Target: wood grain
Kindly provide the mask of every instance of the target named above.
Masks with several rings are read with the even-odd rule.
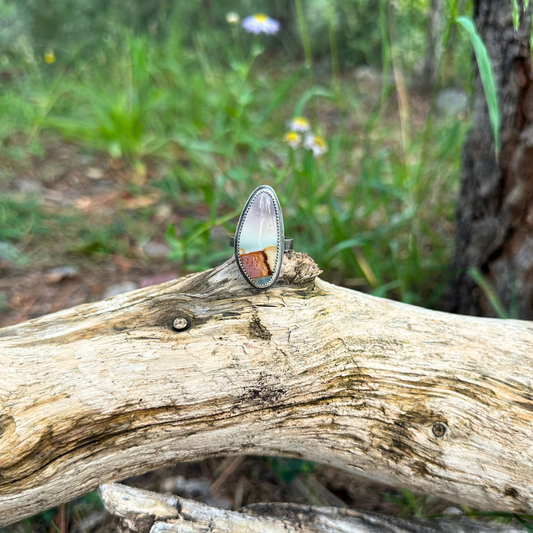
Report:
[[[257,454],[301,457],[481,508],[525,513],[533,509],[533,326],[527,322],[466,317],[426,310],[337,287],[315,278],[320,272],[310,257],[287,251],[279,284],[267,291],[254,290],[242,278],[233,260],[215,269],[92,304],[80,306],[0,330],[0,525],[12,522],[91,491],[101,483],[118,480],[165,465],[219,455]],[[172,326],[177,318],[185,318],[188,326],[176,332]]]

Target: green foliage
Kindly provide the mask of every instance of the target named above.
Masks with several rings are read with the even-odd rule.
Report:
[[[92,513],[105,510],[96,491],[93,491],[69,503],[65,504],[65,515],[71,528],[74,523],[78,523]],[[20,532],[29,533],[49,531],[59,531],[58,527],[53,521],[58,512],[58,507],[53,508],[26,519],[17,524],[15,527],[11,526],[0,528],[0,533],[13,533],[13,531]]]
[[[69,222],[72,233],[70,237],[68,251],[74,254],[87,257],[92,257],[94,260],[116,254],[126,257],[131,254],[130,247],[138,246],[147,241],[154,230],[149,223],[150,212],[144,214],[122,209],[110,222],[106,219],[101,220],[95,219],[88,225],[85,219],[75,215],[71,217]],[[60,224],[59,220],[56,224]]]
[[[511,523],[516,520],[519,524],[523,526],[525,531],[529,532],[533,531],[533,516],[531,515],[510,513],[497,511],[491,512],[475,511],[463,504],[462,509],[464,514],[471,518],[484,518],[501,523]]]
[[[480,76],[486,96],[491,124],[493,132],[496,155],[500,150],[500,136],[499,132],[500,126],[500,115],[496,90],[490,59],[486,48],[476,29],[472,20],[467,17],[462,16],[457,18],[457,23],[461,25],[466,31],[471,41],[475,54],[478,65]]]
[[[520,23],[520,12],[518,4],[518,0],[511,0],[512,2],[513,19],[513,23],[515,31],[517,31]]]
[[[296,476],[306,476],[312,474],[316,466],[314,462],[297,459],[288,459],[275,457],[267,458],[267,459],[273,471],[279,479],[287,486]]]
[[[482,290],[492,308],[498,317],[503,319],[512,318],[517,319],[519,316],[517,305],[517,291],[512,280],[511,283],[511,292],[507,309],[498,296],[492,286],[479,269],[473,267],[468,269],[468,273]]]
[[[218,226],[223,225],[230,220],[238,216],[239,212],[234,211],[226,215],[203,222],[199,221],[195,218],[187,218],[183,224],[183,236],[178,238],[176,228],[173,224],[169,226],[166,233],[166,239],[171,248],[169,259],[180,262],[184,271],[200,271],[208,268],[220,261],[226,258],[228,254],[226,249],[218,250],[213,251],[210,239],[210,230]]]
[[[388,116],[387,107],[393,86],[388,73],[396,41],[390,42],[391,27],[398,33],[411,9],[423,10],[424,4],[413,2],[396,11],[382,2],[380,14],[384,71],[381,102],[370,114],[362,103],[368,96],[348,79],[338,79],[336,86],[312,84],[303,71],[277,57],[275,77],[267,67],[269,39],[247,35],[242,28],[225,26],[225,35],[203,22],[193,36],[186,34],[187,7],[171,9],[167,31],[110,30],[100,41],[100,48],[85,47],[63,62],[58,54],[57,64],[44,66],[48,81],[39,116],[34,120],[39,128],[50,129],[89,148],[106,151],[111,158],[127,158],[142,178],[155,160],[163,176],[157,185],[167,194],[167,201],[181,209],[188,205],[205,205],[209,214],[191,215],[165,233],[171,249],[170,258],[180,263],[183,273],[213,266],[229,255],[221,230],[231,231],[236,217],[252,188],[264,182],[275,186],[283,205],[287,233],[296,239],[297,248],[313,255],[328,278],[381,295],[423,305],[437,305],[445,281],[452,245],[449,234],[454,214],[454,194],[458,183],[460,148],[468,124],[454,119],[436,119],[425,131],[413,130],[404,122],[401,140],[390,138],[390,130],[399,130],[397,120]],[[337,127],[319,118],[313,120],[314,132],[326,134],[329,151],[318,160],[302,148],[294,151],[282,143],[286,120],[295,115],[315,116],[319,107],[338,116]],[[86,256],[126,252],[129,240],[120,232],[97,227],[73,240],[71,249]],[[335,6],[336,17],[344,10],[342,2]],[[312,26],[313,10],[305,14]],[[406,60],[395,68],[410,68]],[[353,128],[360,132],[355,138]]]
[[[398,496],[392,494],[384,493],[383,496],[386,500],[397,505],[401,508],[400,516],[409,517],[414,517],[418,519],[428,519],[449,516],[441,513],[436,515],[428,514],[428,496],[424,495],[415,495],[412,491],[400,487]],[[525,531],[529,532],[533,531],[533,516],[529,515],[508,513],[504,512],[482,512],[471,510],[467,505],[462,505],[462,511],[465,516],[475,519],[482,518],[493,520],[502,523],[512,523],[514,520],[524,527]]]
[[[533,533],[533,522],[528,521],[521,516],[516,514],[515,513],[514,517],[517,522],[524,527],[525,530],[529,533]]]
[[[8,194],[0,196],[0,241],[4,240],[15,241],[22,240],[30,234],[37,235],[46,233],[48,231],[41,225],[42,217],[37,200],[20,201],[13,196]]]
[[[396,504],[400,506],[402,510],[400,516],[413,516],[418,519],[423,519],[428,517],[425,511],[427,496],[423,495],[415,496],[410,490],[403,488],[399,488],[400,496],[384,493],[383,496],[386,500]]]
[[[479,270],[479,269],[471,267],[468,271],[470,275],[483,291],[493,309],[497,314],[499,318],[510,318],[509,313],[505,309],[502,303],[492,287]]]
[[[25,258],[16,245],[11,242],[5,241],[0,241],[0,261],[6,261],[13,264],[22,266],[25,262]]]
[[[15,88],[11,88],[4,92],[0,93],[0,115],[3,119],[0,123],[0,143],[5,142],[14,132],[20,132],[29,131],[35,122],[37,115],[36,108],[28,98],[21,98],[20,87]]]
[[[153,59],[154,49],[150,36],[135,36],[125,33],[104,41],[105,47],[95,59],[101,64],[99,69],[89,63],[81,60],[76,78],[65,98],[72,100],[69,106],[76,106],[77,113],[68,108],[65,116],[58,115],[54,107],[43,122],[42,126],[59,130],[66,138],[76,140],[96,149],[105,150],[114,158],[125,157],[131,161],[135,161],[146,155],[155,152],[163,143],[154,137],[153,132],[160,124],[153,124],[160,118],[157,113],[162,114],[165,107],[163,90],[154,82]]]

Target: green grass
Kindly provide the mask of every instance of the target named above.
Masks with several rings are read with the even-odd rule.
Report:
[[[225,57],[210,52],[220,46],[219,38],[199,31],[191,49],[178,31],[162,39],[121,30],[105,41],[95,57],[87,58],[80,52],[70,58],[66,65],[47,65],[48,91],[40,98],[41,106],[34,123],[37,132],[53,131],[92,150],[106,152],[111,159],[125,158],[133,168],[133,181],[144,183],[148,166],[156,169],[161,178],[152,184],[162,189],[168,202],[178,208],[200,204],[206,207],[205,216],[193,215],[177,227],[168,229],[166,237],[172,248],[171,258],[180,263],[183,272],[205,269],[227,258],[227,250],[217,225],[232,231],[239,211],[252,189],[263,182],[275,186],[283,207],[287,234],[295,238],[296,248],[309,253],[316,260],[328,279],[379,295],[427,306],[438,305],[451,255],[455,196],[459,178],[460,149],[469,123],[455,118],[432,120],[428,141],[428,127],[410,115],[401,129],[390,88],[373,108],[367,96],[349,78],[339,79],[335,88],[330,78],[325,85],[311,85],[304,69],[266,54],[267,39],[242,34],[225,43]],[[302,114],[310,118],[315,132],[325,137],[330,150],[318,160],[305,148],[291,149],[282,141],[287,119]],[[86,253],[117,250],[113,231],[106,229],[92,237],[82,234],[78,251]]]
[[[161,178],[151,184],[164,190],[164,200],[178,209],[193,205],[206,207],[203,215],[194,214],[165,233],[172,255],[184,273],[211,267],[227,257],[224,239],[220,238],[220,225],[231,233],[238,213],[252,189],[263,182],[275,186],[283,207],[287,234],[295,238],[297,249],[308,252],[318,263],[327,279],[376,294],[426,306],[438,306],[447,277],[447,266],[451,260],[455,197],[460,173],[460,150],[469,123],[463,119],[426,119],[404,107],[397,113],[395,88],[389,82],[388,68],[408,69],[414,59],[403,59],[398,49],[406,37],[396,23],[406,15],[385,8],[380,11],[383,42],[384,82],[379,102],[372,100],[347,76],[310,77],[313,58],[302,4],[296,3],[305,46],[305,66],[280,50],[270,52],[271,37],[247,35],[240,27],[213,30],[205,23],[191,35],[180,23],[180,10],[175,11],[169,24],[172,30],[158,35],[115,28],[101,38],[100,46],[79,46],[57,55],[58,61],[50,66],[38,61],[31,71],[35,88],[34,104],[24,96],[13,108],[31,124],[32,139],[50,130],[93,151],[106,153],[110,159],[124,158],[132,167],[132,182],[143,184],[151,167]],[[312,120],[314,131],[326,138],[330,150],[318,160],[302,148],[292,150],[283,143],[286,120],[302,113]],[[96,228],[77,236],[84,242],[73,248],[81,253],[128,252],[116,242],[116,231]],[[332,66],[338,68],[333,5],[329,5],[327,31],[332,50]],[[400,34],[398,43],[391,40],[393,26]]]
[[[399,506],[400,510],[400,516],[405,516],[414,517],[418,519],[432,519],[451,516],[443,513],[433,514],[430,511],[430,497],[422,494],[416,495],[411,491],[404,488],[399,488],[399,495],[383,494],[383,496],[386,500]],[[524,530],[529,532],[533,530],[533,516],[525,514],[520,514],[501,512],[493,512],[475,511],[466,505],[461,505],[457,507],[463,515],[472,519],[486,519],[500,523],[509,524],[515,522],[523,526]]]
[[[5,194],[0,197],[0,241],[20,241],[30,237],[30,235],[41,235],[47,231],[41,226],[42,216],[37,199],[27,200],[19,200],[16,195],[11,195]]]

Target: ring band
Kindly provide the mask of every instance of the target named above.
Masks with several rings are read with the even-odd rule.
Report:
[[[284,247],[285,251],[288,250],[293,250],[293,239],[284,238]],[[235,245],[235,235],[229,235],[228,238],[229,242],[229,246],[234,247]]]

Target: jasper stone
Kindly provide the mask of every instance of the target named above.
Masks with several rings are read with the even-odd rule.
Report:
[[[283,223],[281,211],[276,194],[272,188],[267,186],[261,186],[252,193],[244,209],[238,224],[235,244],[237,261],[240,269],[247,281],[257,288],[268,288],[275,283],[279,275],[284,250]]]

